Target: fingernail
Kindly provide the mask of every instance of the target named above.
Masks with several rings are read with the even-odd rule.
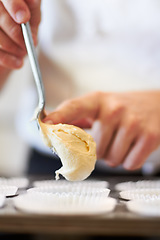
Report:
[[[18,12],[17,10],[15,17],[18,23],[21,23],[25,21],[26,19],[26,11],[24,10],[19,10]]]
[[[36,4],[35,5],[39,4],[39,0],[32,0],[32,4]]]
[[[115,167],[115,164],[111,161],[113,160],[107,159],[105,159],[105,163],[106,162],[108,166],[113,167]]]
[[[127,161],[123,163],[123,167],[128,170],[132,167],[132,163],[131,163]]]

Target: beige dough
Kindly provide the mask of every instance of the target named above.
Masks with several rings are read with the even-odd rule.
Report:
[[[62,124],[50,125],[39,121],[40,126],[43,140],[45,144],[53,150],[60,158],[62,163],[62,167],[56,171],[56,179],[59,179],[59,174],[63,175],[67,180],[72,181],[78,181],[86,179],[91,173],[94,170],[96,161],[96,144],[91,135],[86,132],[80,128],[72,125]]]

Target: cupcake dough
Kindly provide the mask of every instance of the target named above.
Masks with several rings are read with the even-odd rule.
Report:
[[[96,161],[96,144],[92,136],[80,128],[72,125],[64,124],[59,124],[53,125],[44,123],[39,120],[39,123],[44,143],[54,151],[60,158],[62,163],[62,167],[56,171],[56,179],[59,180],[59,174],[63,175],[67,180],[72,181],[80,181],[86,179],[91,173],[94,170]]]

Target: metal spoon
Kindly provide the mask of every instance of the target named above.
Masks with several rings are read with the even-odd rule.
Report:
[[[45,116],[44,111],[45,103],[45,99],[44,88],[41,73],[37,57],[36,52],[34,45],[31,31],[29,22],[25,23],[22,23],[21,25],[24,39],[30,62],[33,74],[37,89],[38,95],[38,105],[35,111],[33,119],[37,121],[39,127],[38,118],[43,119]]]

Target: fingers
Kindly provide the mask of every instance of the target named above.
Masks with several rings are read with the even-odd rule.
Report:
[[[109,146],[114,134],[114,132],[116,128],[116,124],[108,124],[104,125],[101,121],[95,121],[92,127],[92,135],[96,143],[97,149],[97,158],[99,159],[104,157],[105,153]]]
[[[144,163],[146,159],[149,155],[153,151],[158,147],[160,141],[159,138],[159,134],[155,133],[156,131],[152,129],[150,130],[149,126],[147,127],[141,125],[139,120],[138,120],[134,118],[128,117],[126,122],[119,126],[119,128],[114,138],[106,152],[104,156],[105,161],[112,167],[115,167],[121,164],[123,164],[124,168],[128,169],[129,170],[134,170],[140,168]]]
[[[8,12],[6,10],[1,2],[0,3],[0,27],[7,36],[21,48],[25,50],[25,46],[22,34],[20,25],[15,22],[10,16]]]
[[[23,48],[25,49],[25,46],[22,34],[21,28],[19,24],[26,22],[30,20],[30,23],[33,36],[33,39],[36,44],[37,40],[37,32],[41,17],[40,10],[40,5],[41,1],[39,0],[25,0],[27,1],[21,0],[13,0],[7,1],[3,0],[5,1],[0,2],[0,26],[7,35],[15,42]]]
[[[56,111],[48,115],[43,121],[45,122],[49,122],[53,124],[62,123],[70,123],[74,121],[80,120],[86,118],[88,118],[95,119],[98,113],[99,107],[99,102],[100,96],[99,98],[99,93],[94,93],[83,97],[77,98],[73,100],[67,101],[65,102],[56,109]]]
[[[5,67],[7,69],[16,69],[20,68],[23,64],[23,60],[20,58],[16,57],[12,55],[2,51],[1,49],[0,52],[0,67]]]
[[[23,60],[21,59],[25,56],[26,52],[26,51],[19,46],[18,45],[15,41],[12,40],[12,38],[8,37],[7,33],[0,29],[0,66],[9,69],[15,69],[20,68],[23,64]],[[17,42],[19,42],[18,33],[20,31],[20,27],[11,19],[6,11],[2,11],[4,8],[2,4],[0,2],[0,28],[2,23],[3,28],[5,28],[12,37],[15,35],[13,34],[12,36],[12,34],[14,30],[17,35]],[[9,32],[9,28],[5,27],[7,26],[5,25],[9,23],[10,28],[12,25],[13,27],[11,32],[11,28]]]
[[[25,1],[23,0],[11,0],[7,1],[5,0],[1,0],[1,1],[11,17],[12,17],[14,21],[20,24],[25,22],[29,21],[31,14],[30,16],[30,11]]]
[[[16,44],[9,38],[8,37],[1,29],[0,31],[0,50],[2,50],[6,52],[16,56],[17,57],[24,57],[26,52],[17,46],[17,44]]]
[[[111,144],[109,149],[106,152],[104,158],[109,165],[113,167],[120,165],[125,158],[129,151],[133,143],[139,135],[140,133],[139,126],[138,122],[130,117],[126,122],[120,125],[114,138]]]
[[[26,54],[26,48],[25,46],[21,28],[20,24],[26,22],[30,20],[30,23],[33,36],[34,43],[37,43],[37,32],[38,26],[40,22],[40,5],[41,1],[39,0],[12,0],[8,1],[4,0],[1,0],[0,3],[0,55],[1,57],[0,62],[0,66],[4,68],[4,67],[12,69],[21,67],[23,64],[23,59]],[[6,61],[8,61],[8,65],[7,63]]]
[[[97,148],[97,157],[100,158],[104,158],[106,151],[110,148],[110,144],[111,145],[118,128],[120,124],[121,119],[124,112],[124,108],[119,104],[119,101],[114,100],[114,101],[110,98],[110,94],[102,94],[102,95],[99,101],[100,101],[100,106],[97,118],[100,121],[95,122],[95,124],[93,124],[93,136],[96,142]]]
[[[144,163],[147,158],[152,152],[153,151],[159,146],[159,136],[151,134],[147,134],[149,135],[143,135],[137,139],[137,140],[133,147],[128,154],[125,159],[123,163],[123,167],[126,169],[130,170],[134,170],[140,168]]]

